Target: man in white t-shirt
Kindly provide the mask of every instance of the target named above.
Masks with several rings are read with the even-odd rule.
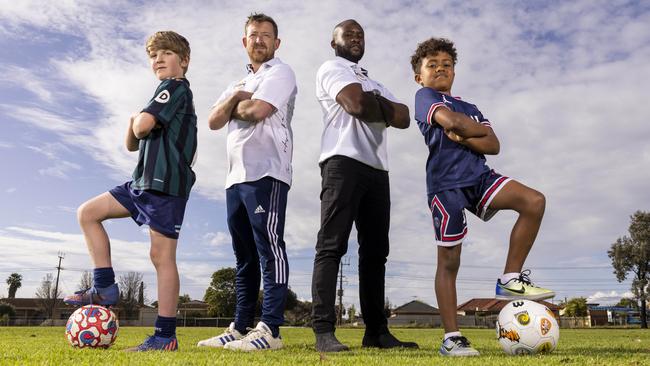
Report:
[[[251,351],[282,348],[279,326],[283,323],[289,270],[283,237],[287,196],[291,181],[292,137],[291,122],[297,90],[295,76],[291,68],[273,55],[280,44],[276,23],[272,18],[262,14],[252,14],[246,23],[243,44],[249,56],[248,75],[240,81],[232,83],[217,101],[209,117],[209,128],[216,130],[228,125],[227,150],[229,164],[226,185],[227,220],[236,258],[236,284],[237,302],[234,322],[221,334],[198,343],[203,346]],[[263,300],[261,321],[249,332],[253,325],[261,278],[263,281]]]
[[[324,128],[319,162],[322,179],[321,202],[321,226],[318,236],[312,281],[313,327],[316,337],[316,349],[321,352],[337,352],[349,349],[337,340],[334,334],[336,318],[335,306],[336,282],[341,257],[347,252],[349,235],[354,221],[358,232],[359,254],[359,285],[361,310],[366,328],[362,343],[364,347],[392,348],[397,347],[418,347],[414,342],[400,342],[388,331],[384,305],[385,264],[389,251],[390,196],[387,157],[387,128],[391,126],[402,129],[408,128],[410,120],[408,107],[400,102],[381,84],[369,78],[368,73],[357,64],[364,54],[364,30],[355,20],[345,20],[334,28],[331,45],[337,57],[324,63],[318,70],[316,93],[323,112]]]

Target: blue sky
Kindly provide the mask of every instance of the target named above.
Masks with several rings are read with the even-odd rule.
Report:
[[[319,64],[333,56],[329,43],[332,27],[341,20],[354,17],[365,27],[367,46],[361,65],[411,108],[416,89],[408,59],[419,42],[436,35],[454,40],[460,55],[453,93],[476,104],[491,122],[501,142],[501,154],[487,159],[492,168],[546,193],[547,211],[538,240],[526,264],[538,284],[555,289],[559,299],[581,296],[603,303],[615,301],[629,290],[629,283],[617,284],[605,251],[628,230],[629,216],[636,210],[650,210],[650,150],[647,105],[650,76],[650,5],[634,2],[581,1],[573,2],[490,2],[416,1],[356,2],[243,1],[231,6],[216,6],[206,1],[191,1],[178,8],[177,2],[75,1],[60,2],[0,0],[0,122],[0,153],[5,156],[0,191],[0,279],[18,271],[24,278],[18,297],[32,297],[44,274],[55,273],[58,251],[66,252],[60,285],[64,293],[75,291],[82,270],[92,268],[74,215],[78,204],[129,179],[138,157],[122,146],[129,115],[143,107],[158,83],[148,66],[143,43],[156,30],[174,29],[189,38],[193,53],[187,78],[191,81],[199,121],[198,180],[189,203],[178,252],[182,292],[201,300],[214,270],[235,264],[224,216],[225,132],[207,129],[208,110],[228,83],[244,76],[247,59],[240,41],[246,16],[253,11],[266,12],[277,20],[282,44],[276,55],[295,69],[299,90],[294,117],[294,182],[289,195],[286,235],[291,270],[290,285],[300,298],[309,299],[312,260],[319,218],[319,171],[317,165],[322,119],[315,97],[315,74]],[[389,154],[392,195],[391,250],[387,270],[387,297],[398,305],[415,298],[436,305],[433,289],[436,255],[425,192],[424,167],[427,152],[414,121],[407,131],[389,131]],[[469,236],[464,246],[458,286],[460,303],[473,297],[492,297],[495,278],[501,273],[514,213],[502,212],[487,224],[469,217]],[[114,266],[118,274],[134,270],[145,273],[148,299],[155,300],[155,274],[148,258],[148,235],[127,218],[106,223],[112,242]],[[351,235],[344,302],[358,304],[355,233]]]

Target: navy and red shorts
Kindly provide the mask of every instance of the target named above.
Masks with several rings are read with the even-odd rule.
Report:
[[[484,221],[491,219],[498,211],[489,207],[492,200],[511,178],[498,174],[492,170],[482,175],[479,182],[473,186],[452,189],[439,192],[428,196],[429,206],[432,213],[436,244],[440,246],[454,246],[461,243],[467,234],[467,225],[464,209],[468,210]]]
[[[161,192],[150,190],[138,190],[131,187],[132,182],[130,181],[110,190],[109,193],[123,206],[129,211],[133,220],[139,225],[145,225],[169,238],[178,239],[179,234],[182,224],[187,200],[186,198],[173,196]]]

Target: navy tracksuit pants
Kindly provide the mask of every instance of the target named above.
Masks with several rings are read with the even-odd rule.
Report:
[[[270,177],[266,177],[256,181],[236,184],[226,189],[227,219],[236,260],[236,284],[237,302],[235,316],[235,329],[244,329],[253,325],[261,278],[263,280],[262,321],[269,326],[277,327],[283,324],[288,281],[289,269],[283,236],[287,198],[289,186],[285,183]]]

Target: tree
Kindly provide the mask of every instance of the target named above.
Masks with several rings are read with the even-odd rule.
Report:
[[[191,300],[190,296],[189,294],[185,294],[181,296],[179,296],[178,301],[178,305],[184,304],[190,302]]]
[[[77,287],[79,291],[82,291],[91,288],[93,285],[93,278],[92,274],[88,271],[84,271],[81,275],[80,281]]]
[[[55,298],[59,298],[61,295],[61,290],[58,290],[55,294],[55,289],[53,276],[50,272],[43,277],[40,287],[36,290],[36,295],[40,300],[39,302],[41,307],[46,313],[49,317],[53,314],[54,300]]]
[[[638,309],[638,304],[634,299],[626,298],[621,298],[619,302],[614,306],[618,307],[622,307],[627,308]]]
[[[349,307],[348,312],[348,319],[350,323],[353,323],[356,319],[356,308],[354,304],[353,304]]]
[[[647,318],[646,303],[649,297],[650,271],[650,212],[636,211],[631,217],[631,222],[628,229],[630,236],[619,237],[608,252],[608,256],[611,258],[615,276],[619,282],[625,281],[630,273],[632,278],[632,285],[631,289],[635,299],[640,305],[641,328],[647,328]]]
[[[137,317],[139,309],[139,298],[140,287],[142,287],[144,292],[143,274],[138,272],[132,271],[119,276],[118,282],[120,290],[120,305],[126,315],[126,319],[134,319]]]
[[[587,301],[583,296],[578,298],[573,298],[568,301],[565,305],[565,315],[572,317],[583,317],[587,316],[588,312]]]
[[[15,316],[15,308],[13,305],[1,302],[0,303],[0,324],[7,325],[9,325],[10,318]]]
[[[206,290],[203,300],[209,304],[208,312],[210,316],[223,317],[233,317],[234,315],[236,304],[236,291],[235,282],[236,272],[235,268],[228,267],[219,270],[213,273],[210,285]]]
[[[299,326],[307,326],[311,324],[312,303],[307,301],[303,301],[297,300],[296,305],[292,309],[285,311],[285,320],[288,325]]]
[[[288,311],[293,309],[297,306],[298,302],[297,294],[291,290],[290,286],[287,291],[287,293],[285,305],[285,311]]]
[[[9,277],[7,278],[6,282],[9,286],[8,291],[8,298],[12,299],[15,298],[16,291],[22,286],[22,275],[21,275],[17,273],[11,273]]]

